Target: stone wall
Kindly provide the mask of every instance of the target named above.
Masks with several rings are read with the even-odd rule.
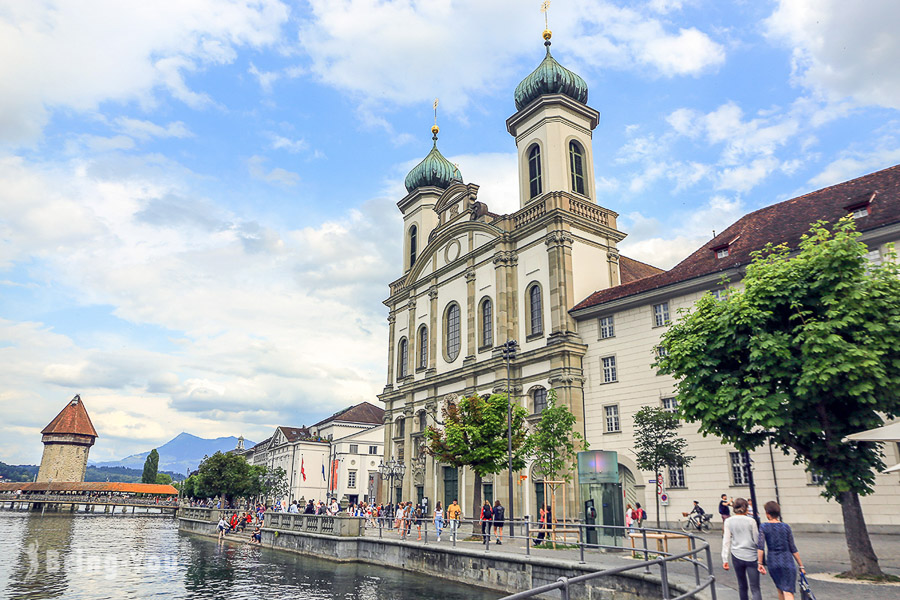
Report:
[[[84,480],[90,446],[72,443],[45,443],[41,463],[36,481],[40,482],[59,481],[72,482],[83,482]]]

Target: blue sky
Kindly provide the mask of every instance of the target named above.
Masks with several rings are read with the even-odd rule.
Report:
[[[202,436],[239,435],[262,440],[276,425],[307,425],[351,403],[376,399],[385,377],[387,284],[400,275],[400,200],[404,174],[431,149],[432,100],[439,96],[440,150],[461,168],[465,181],[482,185],[479,197],[496,213],[516,210],[515,145],[505,128],[515,87],[544,57],[538,0],[314,0],[306,3],[271,0],[162,0],[142,5],[109,1],[26,3],[0,0],[0,461],[19,463],[40,460],[39,431],[75,392],[81,394],[101,435],[91,458],[114,459],[161,444],[183,430]],[[588,81],[589,103],[603,115],[593,137],[598,203],[621,214],[622,253],[668,268],[745,212],[900,162],[900,43],[894,31],[900,12],[897,2],[870,0],[864,9],[833,0],[722,3],[709,0],[637,1],[553,0],[549,15],[554,57]]]

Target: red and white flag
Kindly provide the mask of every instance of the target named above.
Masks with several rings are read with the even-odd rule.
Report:
[[[302,478],[304,482],[306,481],[306,477],[304,465],[304,460],[302,456],[301,458],[301,470],[300,470]]]

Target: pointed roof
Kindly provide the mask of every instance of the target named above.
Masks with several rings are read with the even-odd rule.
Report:
[[[96,438],[98,435],[79,395],[76,395],[62,410],[41,432],[43,434],[74,434],[86,436],[90,436]]]

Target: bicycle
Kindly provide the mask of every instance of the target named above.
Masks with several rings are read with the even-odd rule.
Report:
[[[679,522],[680,528],[686,533],[705,532],[711,529],[710,521],[713,514],[707,513],[700,515],[696,513],[682,513],[687,519]]]

